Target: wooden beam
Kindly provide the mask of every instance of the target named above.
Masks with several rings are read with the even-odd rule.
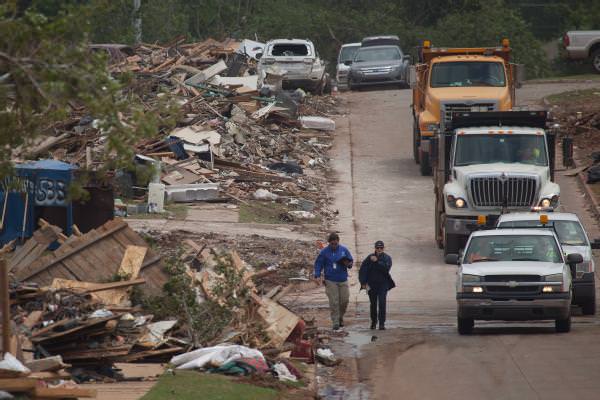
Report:
[[[57,264],[66,259],[97,242],[129,226],[126,222],[120,220],[116,221],[117,225],[99,235],[95,238],[85,242],[62,255],[54,259],[50,262],[46,264],[35,267],[29,268],[21,273],[17,272],[17,276],[21,281],[27,280],[52,266]]]
[[[79,387],[75,388],[57,388],[37,387],[33,390],[33,394],[36,398],[53,399],[66,399],[89,398],[96,398],[96,389],[84,389]]]
[[[8,264],[4,258],[0,258],[0,291],[2,320],[2,351],[5,353],[10,351],[11,324],[10,309],[9,287]]]

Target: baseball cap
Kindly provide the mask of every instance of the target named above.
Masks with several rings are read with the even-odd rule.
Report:
[[[384,247],[384,242],[380,240],[379,240],[375,242],[375,247]]]

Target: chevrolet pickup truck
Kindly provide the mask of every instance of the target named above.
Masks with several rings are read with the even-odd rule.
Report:
[[[552,230],[534,229],[495,229],[476,231],[472,233],[463,256],[454,253],[446,256],[446,263],[460,265],[457,277],[457,314],[458,330],[460,334],[469,334],[473,329],[475,320],[527,321],[532,320],[554,320],[556,332],[569,332],[571,325],[572,275],[575,265],[583,261],[582,256],[576,253],[563,256],[558,239]]]
[[[600,73],[600,31],[597,30],[593,31],[570,31],[565,34],[563,38],[563,45],[567,53],[567,58],[571,60],[584,60],[589,59],[594,70],[598,73]]]

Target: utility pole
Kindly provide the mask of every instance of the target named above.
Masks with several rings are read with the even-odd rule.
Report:
[[[0,293],[2,317],[2,352],[6,353],[10,351],[11,328],[10,307],[8,266],[6,260],[0,254]]]
[[[133,0],[134,13],[133,14],[133,25],[135,37],[135,44],[137,45],[141,44],[142,40],[142,22],[140,8],[141,10],[141,0]]]

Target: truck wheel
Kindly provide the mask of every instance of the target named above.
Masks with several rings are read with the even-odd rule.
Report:
[[[460,250],[460,235],[454,234],[449,234],[444,231],[444,256],[448,254],[458,254]]]
[[[416,163],[419,164],[419,156],[420,136],[418,128],[418,126],[415,120],[413,118],[413,156]]]
[[[568,318],[555,320],[555,326],[556,332],[561,333],[566,333],[570,331],[571,327],[571,317],[569,316]]]
[[[472,331],[474,327],[474,320],[471,318],[464,318],[458,317],[457,320],[458,330],[459,334],[464,335],[472,333]]]
[[[595,315],[596,313],[596,300],[595,296],[580,305],[582,310],[583,315]]]
[[[430,153],[426,152],[419,151],[420,167],[420,172],[422,176],[431,176],[432,174],[432,170],[430,165],[429,154]]]
[[[600,49],[598,49],[594,51],[591,56],[592,67],[594,68],[595,72],[600,73]]]

